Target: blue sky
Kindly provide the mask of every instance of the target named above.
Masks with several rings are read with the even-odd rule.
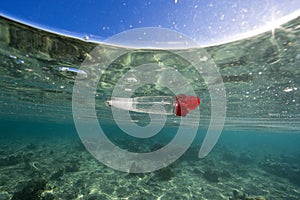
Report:
[[[249,31],[260,28],[272,20],[276,20],[284,16],[293,12],[299,11],[300,7],[300,0],[290,0],[288,4],[280,0],[255,0],[249,1],[228,0],[224,1],[216,0],[195,0],[191,1],[187,0],[127,0],[122,1],[96,0],[29,0],[25,1],[13,0],[8,1],[2,1],[0,7],[0,13],[7,16],[44,28],[66,33],[70,32],[75,36],[77,32],[81,35],[94,35],[95,39],[102,40],[120,32],[134,28],[145,27],[160,27],[173,29],[188,35],[199,43],[205,45],[212,43],[217,43],[224,40],[231,40]]]

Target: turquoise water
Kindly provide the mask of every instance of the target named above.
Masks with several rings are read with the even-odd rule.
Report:
[[[218,143],[210,154],[203,159],[198,159],[198,153],[207,130],[211,112],[209,91],[203,79],[197,78],[195,70],[188,62],[177,57],[172,53],[161,50],[135,50],[119,58],[106,69],[96,89],[96,116],[108,138],[123,149],[133,152],[151,152],[169,143],[176,134],[181,119],[174,116],[168,117],[164,128],[155,136],[146,140],[134,138],[124,134],[116,124],[112,116],[111,109],[103,103],[109,98],[116,83],[128,70],[144,63],[157,63],[161,66],[172,66],[184,76],[202,100],[200,107],[201,119],[199,124],[193,120],[183,125],[188,128],[198,128],[197,135],[192,144],[183,156],[170,165],[157,171],[143,174],[126,173],[112,169],[97,161],[84,147],[78,135],[72,116],[72,97],[74,78],[72,74],[65,75],[59,71],[59,67],[70,67],[78,69],[83,61],[97,44],[90,42],[54,34],[23,25],[0,17],[0,152],[0,199],[191,199],[300,199],[300,119],[300,67],[300,19],[296,19],[276,30],[275,34],[267,33],[229,44],[204,48],[212,57],[221,74],[226,91],[227,110],[224,128]],[[154,83],[140,87],[133,95],[172,95],[171,91]],[[132,120],[142,126],[150,122],[148,114],[131,113]],[[101,51],[109,58],[110,53],[122,48],[105,45],[100,45]],[[177,50],[198,53],[197,49]],[[88,71],[90,77],[98,71]],[[166,79],[161,72],[160,79]]]

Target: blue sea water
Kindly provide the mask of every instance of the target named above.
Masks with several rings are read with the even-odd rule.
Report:
[[[253,199],[288,199],[293,200],[300,199],[300,108],[299,104],[300,96],[300,58],[299,54],[300,46],[299,18],[292,21],[276,32],[275,39],[270,33],[228,44],[206,48],[207,52],[211,55],[220,71],[226,90],[227,111],[225,123],[221,136],[213,150],[203,159],[198,158],[198,153],[208,128],[211,111],[209,91],[202,79],[195,81],[193,69],[183,61],[166,52],[158,50],[137,50],[116,60],[105,72],[96,91],[96,116],[107,137],[116,145],[127,151],[143,153],[157,150],[170,143],[175,136],[180,126],[185,127],[185,135],[190,135],[189,130],[196,128],[197,134],[191,145],[183,155],[171,164],[153,172],[141,173],[122,172],[106,166],[89,153],[73,120],[72,109],[72,97],[74,81],[74,73],[65,74],[60,71],[60,67],[71,67],[77,69],[90,52],[97,44],[50,33],[21,24],[2,17],[0,21],[0,57],[0,125],[0,199],[89,199],[228,199],[232,200]],[[115,122],[110,108],[105,105],[105,99],[110,98],[113,89],[119,78],[134,66],[156,61],[170,66],[177,62],[175,68],[186,77],[202,100],[200,107],[200,122],[193,121],[180,125],[181,118],[173,116],[168,117],[165,125],[157,135],[147,139],[135,138],[124,133]],[[138,88],[134,95],[171,95],[169,90],[149,84]],[[148,125],[150,119],[148,114],[131,113],[132,121],[142,126]],[[120,48],[102,45],[100,50],[109,55],[109,51],[116,51]],[[195,112],[190,112],[193,117]]]

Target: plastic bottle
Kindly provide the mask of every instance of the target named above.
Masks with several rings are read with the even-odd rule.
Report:
[[[200,98],[196,96],[187,96],[183,94],[180,94],[176,96],[147,96],[131,98],[126,98],[112,97],[110,100],[106,101],[107,105],[116,108],[137,112],[146,113],[161,114],[181,116],[183,117],[187,115],[190,111],[195,109],[199,106],[200,102]]]

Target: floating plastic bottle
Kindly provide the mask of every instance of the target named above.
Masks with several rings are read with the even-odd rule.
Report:
[[[183,94],[180,94],[176,96],[147,96],[131,98],[125,98],[113,97],[109,100],[105,102],[112,107],[136,112],[145,113],[161,114],[170,115],[182,116],[183,117],[187,115],[190,111],[196,109],[200,104],[200,98],[196,96],[187,96]]]

